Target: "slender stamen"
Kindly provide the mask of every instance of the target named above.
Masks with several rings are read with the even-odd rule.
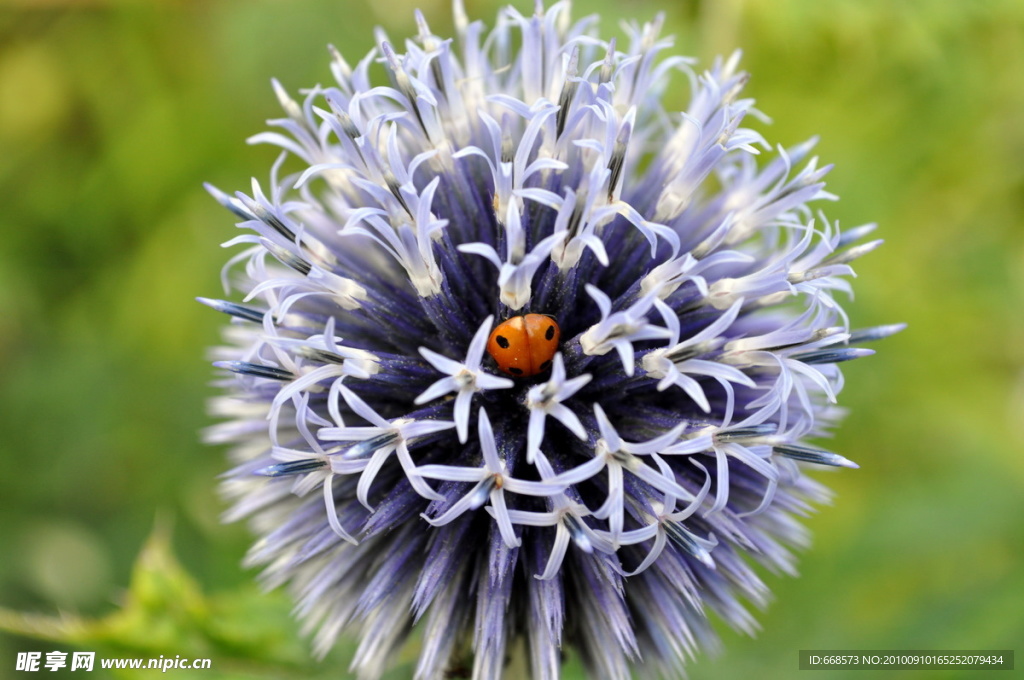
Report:
[[[262,310],[228,301],[197,297],[198,301],[220,312],[255,323],[262,324],[267,310]]]
[[[284,369],[242,361],[219,361],[212,364],[216,367],[225,369],[239,374],[248,375],[276,380],[287,381],[295,379],[295,375],[290,371]]]
[[[297,460],[271,465],[257,470],[252,474],[269,477],[277,477],[288,476],[307,473],[327,468],[328,466],[327,462],[323,460]]]

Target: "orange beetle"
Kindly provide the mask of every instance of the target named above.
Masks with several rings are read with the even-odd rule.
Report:
[[[522,316],[515,316],[499,324],[490,334],[487,345],[487,351],[495,360],[502,371],[517,377],[532,376],[549,369],[560,339],[560,329],[554,318],[540,314],[527,314]]]

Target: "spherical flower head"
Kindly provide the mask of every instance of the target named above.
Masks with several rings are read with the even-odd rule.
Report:
[[[558,678],[563,649],[578,655],[593,678],[629,678],[632,672],[675,678],[698,649],[715,645],[709,614],[744,632],[757,626],[746,607],[763,605],[767,592],[754,567],[793,572],[791,549],[807,541],[797,517],[828,496],[805,472],[816,466],[857,467],[849,460],[809,442],[836,424],[841,362],[871,353],[854,345],[896,332],[898,326],[852,331],[835,294],[849,292],[850,262],[879,243],[856,244],[873,226],[843,231],[810,206],[831,198],[810,148],[774,149],[744,123],[754,111],[736,55],[698,72],[690,59],[670,55],[659,22],[627,26],[627,40],[602,40],[592,19],[571,23],[566,2],[525,14],[506,8],[491,30],[468,20],[456,1],[456,39],[441,39],[418,14],[419,34],[401,45],[384,37],[354,68],[333,49],[333,83],[306,90],[301,104],[273,83],[286,115],[253,140],[282,148],[266,190],[254,180],[251,194],[210,192],[239,218],[243,233],[227,244],[245,246],[225,267],[224,284],[243,300],[201,300],[233,317],[216,365],[228,371],[211,411],[227,420],[208,431],[210,441],[230,442],[235,465],[223,483],[231,520],[248,519],[259,538],[246,559],[270,586],[287,585],[321,655],[346,631],[361,637],[351,668],[359,678],[379,678],[412,631],[421,639],[416,679],[442,678],[454,663],[471,658],[473,678],[499,678],[517,639],[524,638],[533,678]],[[558,329],[555,352],[515,375],[484,350],[497,325],[526,313],[547,315]],[[665,111],[660,94],[688,80],[692,97],[685,111]],[[516,338],[498,338],[512,352],[539,346],[523,322]],[[382,66],[388,80],[370,78]]]

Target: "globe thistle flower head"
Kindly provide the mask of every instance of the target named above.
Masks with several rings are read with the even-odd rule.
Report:
[[[266,190],[254,179],[250,194],[209,191],[238,218],[243,233],[226,244],[244,247],[225,267],[224,282],[242,301],[200,300],[233,318],[215,365],[227,371],[210,411],[226,420],[206,433],[212,442],[231,442],[235,465],[223,482],[231,520],[248,519],[259,538],[247,557],[268,586],[287,585],[321,655],[346,631],[361,638],[351,667],[359,678],[377,678],[413,631],[422,639],[416,678],[441,678],[457,660],[471,658],[473,678],[500,678],[512,646],[525,639],[533,678],[558,678],[563,649],[579,655],[592,678],[628,678],[632,670],[676,678],[695,651],[716,645],[708,614],[743,632],[757,627],[747,607],[764,605],[768,591],[750,564],[792,574],[792,549],[807,542],[797,518],[829,496],[806,472],[808,466],[857,466],[809,441],[826,434],[839,419],[840,363],[872,353],[855,345],[892,334],[900,325],[852,331],[836,294],[849,294],[850,262],[880,243],[858,244],[874,225],[842,231],[812,207],[831,197],[808,144],[775,150],[744,123],[754,110],[736,55],[697,72],[691,59],[665,55],[673,43],[660,35],[660,22],[626,26],[626,41],[600,39],[594,18],[571,22],[566,2],[525,14],[506,8],[492,30],[469,20],[456,1],[456,39],[440,39],[418,13],[419,35],[400,46],[379,32],[377,45],[353,67],[333,49],[332,83],[306,90],[301,104],[273,83],[286,115],[249,141],[281,147]],[[535,352],[541,341],[522,323],[514,336],[498,324],[526,314],[549,315],[553,355],[519,374],[487,348],[492,333],[507,351]],[[685,111],[665,111],[660,99],[667,86],[686,81],[692,94]],[[370,77],[380,64],[388,79]]]

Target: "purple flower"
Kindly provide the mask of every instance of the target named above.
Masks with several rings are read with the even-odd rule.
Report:
[[[300,104],[274,82],[286,116],[252,139],[283,148],[266,191],[254,180],[251,195],[210,192],[239,218],[244,233],[227,244],[245,246],[225,267],[224,285],[243,301],[201,300],[233,317],[215,365],[228,371],[211,411],[226,421],[208,430],[209,441],[232,443],[235,466],[224,480],[229,520],[248,519],[259,538],[247,560],[270,586],[287,585],[321,655],[347,630],[362,637],[351,666],[360,678],[378,678],[414,628],[423,637],[416,678],[441,678],[454,659],[472,655],[474,678],[498,678],[517,638],[525,638],[534,678],[558,678],[562,649],[578,654],[594,678],[628,678],[632,670],[675,678],[698,649],[716,644],[708,613],[748,633],[757,626],[744,604],[763,605],[767,591],[752,565],[792,573],[792,550],[807,540],[796,518],[828,498],[827,490],[804,474],[807,466],[857,466],[811,443],[839,420],[840,362],[872,353],[852,345],[890,335],[901,325],[852,331],[835,293],[849,293],[850,261],[880,243],[856,245],[874,226],[842,231],[809,205],[830,198],[809,144],[775,151],[743,122],[754,110],[735,56],[699,73],[688,58],[663,56],[672,41],[659,36],[660,22],[629,26],[626,42],[596,38],[593,18],[571,24],[565,2],[527,16],[507,8],[489,33],[455,2],[456,40],[438,39],[418,14],[420,33],[400,50],[385,39],[353,68],[334,51],[332,86],[310,88]],[[550,369],[529,377],[506,377],[484,349],[495,324],[526,312],[552,315],[562,335]],[[681,79],[690,83],[691,101],[685,112],[666,112],[659,95]],[[380,63],[389,80],[373,83],[369,72]]]

